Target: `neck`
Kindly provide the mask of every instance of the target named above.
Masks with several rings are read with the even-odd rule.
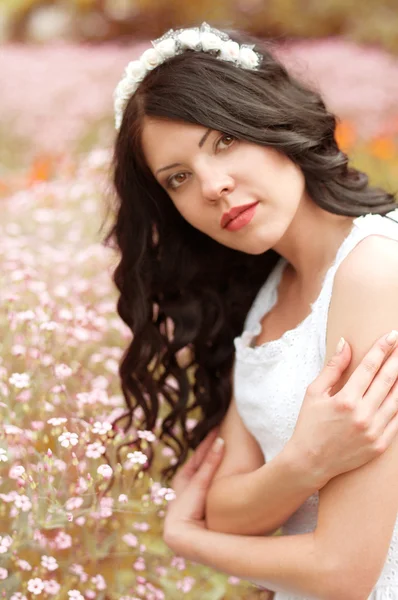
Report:
[[[292,274],[300,287],[311,287],[318,279],[324,275],[332,263],[340,246],[351,230],[354,217],[336,215],[322,209],[311,200],[304,197],[291,224],[274,249],[290,263]]]

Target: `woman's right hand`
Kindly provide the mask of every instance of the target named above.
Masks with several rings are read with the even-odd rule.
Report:
[[[334,355],[307,390],[293,434],[288,445],[295,455],[317,480],[319,489],[335,476],[359,467],[383,453],[391,443],[398,431],[398,349],[396,340],[389,344],[386,334],[376,342],[357,367],[343,387],[334,395],[332,389],[338,385],[351,360],[351,350],[349,344],[345,342],[342,351]]]

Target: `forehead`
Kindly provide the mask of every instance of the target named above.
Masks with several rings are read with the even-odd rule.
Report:
[[[186,151],[198,149],[198,144],[200,140],[207,128],[203,126],[182,122],[150,117],[144,117],[141,138],[143,152],[148,165],[153,170],[160,168],[174,157],[181,159]]]

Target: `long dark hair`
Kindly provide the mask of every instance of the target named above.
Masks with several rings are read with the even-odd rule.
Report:
[[[135,410],[141,414],[141,428],[152,430],[157,426],[161,402],[167,404],[168,412],[161,422],[160,438],[177,452],[177,461],[161,471],[168,481],[185,459],[189,448],[195,448],[211,429],[220,424],[229,406],[232,390],[231,380],[234,355],[233,339],[241,333],[246,315],[258,291],[279,258],[273,250],[257,255],[249,255],[223,246],[194,228],[181,217],[165,191],[155,179],[145,162],[141,146],[142,117],[150,116],[196,124],[232,135],[239,139],[278,149],[300,167],[304,175],[308,194],[322,208],[337,215],[358,216],[370,212],[384,214],[395,208],[394,196],[381,189],[371,187],[365,174],[349,166],[347,157],[339,148],[335,140],[336,118],[327,109],[320,95],[294,78],[272,54],[272,45],[241,33],[229,31],[230,37],[240,43],[253,43],[264,58],[258,70],[247,70],[203,52],[187,51],[170,59],[150,72],[128,103],[115,144],[113,162],[117,209],[115,220],[104,242],[115,242],[121,256],[114,274],[114,281],[120,293],[117,307],[119,315],[132,331],[133,338],[123,357],[120,367],[121,386],[127,405],[125,429],[130,428]],[[194,429],[187,428],[187,420],[199,408],[200,416]],[[186,347],[190,358],[182,365],[178,352]],[[167,322],[170,318],[174,325],[173,337],[167,334]]]

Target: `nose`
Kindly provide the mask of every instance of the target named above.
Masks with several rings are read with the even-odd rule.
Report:
[[[233,191],[235,187],[235,180],[223,170],[208,169],[206,173],[202,173],[201,180],[203,198],[213,203],[218,201],[222,196],[227,195]]]

